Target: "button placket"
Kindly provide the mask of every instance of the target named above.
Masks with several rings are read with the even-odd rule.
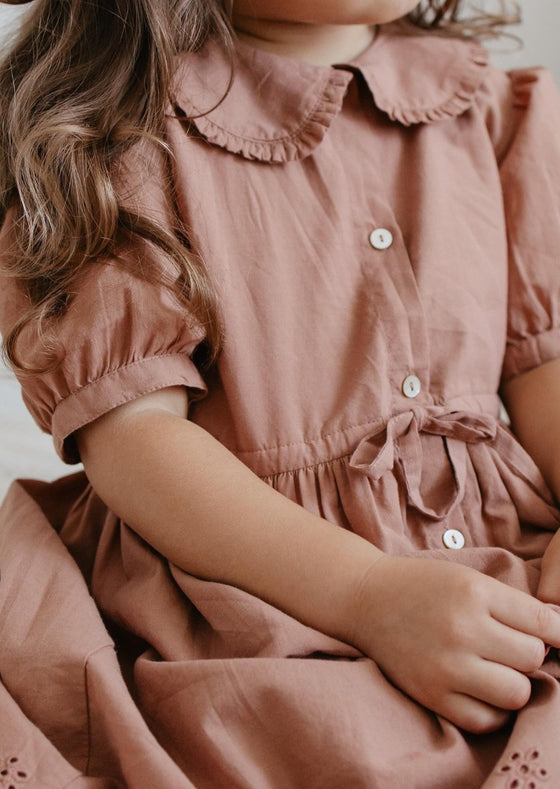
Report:
[[[421,393],[428,396],[430,386],[429,357],[429,341],[425,311],[411,258],[397,219],[384,203],[375,208],[375,199],[372,195],[373,209],[367,235],[370,251],[365,260],[365,274],[374,280],[371,295],[376,311],[385,325],[391,327],[391,333],[398,328],[399,334],[392,345],[393,336],[386,336],[390,343],[392,388],[396,385],[393,398],[394,408],[401,409],[403,396],[409,399],[417,398]],[[392,285],[387,287],[388,280]]]

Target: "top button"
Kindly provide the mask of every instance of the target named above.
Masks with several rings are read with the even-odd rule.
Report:
[[[370,233],[369,240],[372,247],[378,250],[384,250],[389,248],[393,242],[393,236],[391,232],[384,228],[378,228]]]
[[[409,398],[415,398],[420,394],[421,390],[421,383],[419,378],[415,375],[408,375],[404,380],[402,384],[402,391],[405,396]]]

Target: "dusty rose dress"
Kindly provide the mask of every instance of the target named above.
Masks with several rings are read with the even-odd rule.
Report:
[[[165,293],[104,262],[93,266],[56,330],[68,356],[57,374],[22,379],[24,398],[42,429],[52,432],[61,457],[77,461],[73,431],[125,401],[170,384],[188,386],[192,402],[190,416],[283,494],[391,552],[431,556],[472,566],[527,591],[536,590],[540,559],[560,516],[538,470],[499,419],[499,383],[560,355],[560,102],[549,74],[539,68],[506,74],[490,66],[479,45],[433,38],[401,38],[386,29],[357,61],[330,68],[302,64],[239,46],[232,89],[219,107],[212,109],[229,80],[227,62],[216,47],[180,61],[176,109],[169,115],[168,136],[175,158],[172,192],[155,157],[140,152],[119,174],[122,196],[143,211],[162,212],[168,194],[220,291],[226,341],[216,370],[204,376],[191,358],[204,333]],[[554,652],[534,677],[532,698],[510,727],[490,736],[468,736],[397,691],[368,658],[236,588],[199,580],[168,564],[105,507],[80,474],[51,485],[28,481],[13,484],[0,515],[0,787],[126,786],[141,789],[319,789],[475,787],[513,789],[560,786],[560,668]],[[2,285],[4,329],[18,312],[18,295],[7,280]]]

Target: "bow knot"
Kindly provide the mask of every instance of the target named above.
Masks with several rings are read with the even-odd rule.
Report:
[[[409,504],[430,519],[440,520],[448,516],[462,498],[466,479],[467,444],[493,439],[496,434],[496,421],[492,418],[461,411],[435,415],[419,409],[400,413],[390,418],[385,426],[362,439],[351,457],[350,467],[377,481],[388,471],[397,467],[403,478]],[[425,505],[420,490],[423,463],[422,434],[441,436],[444,442],[454,482],[449,495],[437,511]]]

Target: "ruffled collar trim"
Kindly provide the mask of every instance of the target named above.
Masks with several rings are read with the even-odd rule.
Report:
[[[387,26],[380,29],[373,44],[353,62],[331,66],[318,66],[271,54],[239,42],[233,55],[233,78],[228,56],[216,42],[211,42],[199,53],[182,56],[179,61],[174,90],[176,108],[184,114],[209,143],[249,159],[271,162],[284,162],[304,158],[320,144],[341,107],[349,84],[356,72],[361,73],[372,94],[375,105],[392,120],[406,126],[423,123],[432,123],[460,115],[472,105],[477,91],[485,77],[489,59],[488,51],[475,42],[429,35],[404,35]]]

